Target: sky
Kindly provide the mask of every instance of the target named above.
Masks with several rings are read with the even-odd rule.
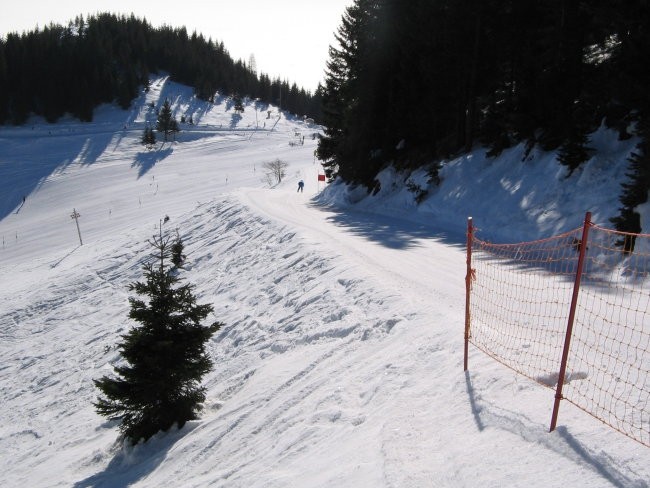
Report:
[[[158,78],[127,110],[103,104],[90,124],[67,118],[54,125],[35,118],[23,126],[0,126],[0,487],[150,488],[166,486],[236,488],[432,488],[649,488],[650,450],[562,400],[557,430],[548,433],[555,390],[518,375],[471,345],[468,372],[462,372],[466,258],[464,241],[467,215],[472,215],[480,236],[499,243],[533,239],[578,227],[587,208],[601,224],[618,211],[617,196],[635,140],[619,141],[616,132],[602,128],[590,138],[595,155],[570,177],[554,155],[518,145],[488,159],[482,149],[443,163],[440,186],[434,186],[423,168],[407,176],[389,167],[378,176],[382,189],[373,196],[361,188],[317,181],[322,168],[313,157],[319,128],[285,114],[256,110],[253,103],[236,115],[225,99],[212,104],[195,100],[192,89]],[[203,379],[207,397],[200,418],[133,447],[120,443],[117,423],[98,416],[92,404],[99,394],[92,381],[110,373],[121,363],[117,342],[135,323],[128,319],[130,283],[141,280],[151,249],[147,242],[160,228],[183,239],[186,261],[179,277],[193,285],[197,302],[215,307],[209,319],[225,323],[205,347],[215,366]],[[617,360],[573,365],[570,385],[587,388],[601,378],[638,405],[618,418],[635,418],[648,439],[648,331],[636,337],[629,329],[605,345]],[[497,300],[512,285],[519,289],[515,303],[561,303],[568,280],[534,271],[539,286],[526,288],[527,270],[509,261],[493,263],[501,277]],[[556,338],[564,317],[517,313],[526,332],[508,357],[526,364],[533,353],[552,362],[540,336]],[[146,123],[167,98],[177,114],[192,115],[195,125],[184,124],[175,141],[146,150],[139,141]],[[599,286],[581,296],[612,312],[620,292]],[[288,164],[282,183],[267,179],[264,164],[277,158]],[[639,275],[619,262],[620,282],[634,285]],[[644,365],[644,375],[625,374],[622,358]],[[621,318],[603,311],[590,319],[598,326],[606,314],[608,331]],[[429,191],[418,206],[411,186]],[[474,260],[478,285],[485,282],[483,268]],[[71,215],[74,207],[79,214],[80,240]],[[645,399],[627,388],[632,384],[644,389]],[[637,312],[649,310],[646,292]],[[296,192],[299,179],[306,181],[304,193]]]
[[[137,16],[146,18],[153,26],[168,25],[175,27],[185,26],[190,34],[195,30],[203,35],[223,42],[233,58],[247,60],[254,55],[258,71],[267,73],[273,78],[279,76],[313,92],[324,77],[325,62],[328,58],[328,46],[335,44],[334,34],[346,7],[352,4],[353,0],[186,0],[182,2],[183,8],[179,8],[179,3],[150,0],[63,0],[54,2],[47,0],[26,0],[3,3],[0,19],[0,35],[4,36],[9,32],[21,32],[54,23],[65,24],[79,14],[87,15],[106,11],[124,14],[133,13]]]

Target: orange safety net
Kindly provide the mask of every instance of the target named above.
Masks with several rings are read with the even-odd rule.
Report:
[[[563,398],[614,428],[643,444],[650,445],[650,235],[628,235],[591,225],[585,255],[563,389]],[[472,235],[469,342],[503,364],[545,386],[555,389],[557,385],[581,245],[582,227],[544,240],[512,244],[491,244]],[[634,252],[625,252],[622,243],[635,241]]]

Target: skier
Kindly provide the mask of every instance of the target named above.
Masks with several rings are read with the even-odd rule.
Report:
[[[302,180],[301,179],[298,183],[298,188],[297,192],[303,192],[304,186],[304,181]]]

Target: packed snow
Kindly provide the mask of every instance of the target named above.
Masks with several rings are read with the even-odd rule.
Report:
[[[534,239],[579,226],[587,209],[604,225],[616,213],[625,160],[637,141],[621,141],[603,127],[591,137],[595,156],[569,178],[553,155],[515,147],[492,160],[482,150],[442,163],[440,187],[431,183],[425,170],[406,175],[389,168],[380,175],[381,189],[375,196],[341,184],[318,182],[322,168],[314,155],[320,127],[248,100],[244,114],[236,114],[226,96],[209,105],[194,98],[191,90],[161,77],[125,111],[109,106],[100,107],[90,125],[67,118],[54,125],[35,119],[23,127],[0,127],[0,410],[0,486],[7,487],[476,487],[647,487],[650,482],[650,450],[563,401],[557,431],[548,433],[554,392],[513,373],[479,351],[471,348],[469,373],[463,373],[465,219],[471,214],[484,237],[503,241]],[[214,305],[214,318],[226,324],[207,345],[215,367],[204,379],[208,397],[201,418],[132,447],[120,441],[117,424],[96,415],[92,403],[99,395],[91,380],[111,373],[120,360],[117,344],[133,323],[128,318],[128,284],[142,279],[142,267],[152,252],[147,242],[161,227],[165,234],[182,236],[188,261],[181,275],[194,286],[199,302]],[[188,117],[175,141],[161,141],[150,151],[139,144],[145,124],[155,125],[155,110],[169,98],[177,118]],[[290,165],[281,184],[270,183],[263,164],[278,158]],[[416,187],[427,193],[418,206],[413,198]],[[304,194],[296,191],[299,179],[306,181]],[[79,212],[78,233],[72,210]]]

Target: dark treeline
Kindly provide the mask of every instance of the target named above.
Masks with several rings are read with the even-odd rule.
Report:
[[[536,144],[545,150],[558,150],[560,160],[572,172],[591,156],[588,135],[603,123],[619,132],[621,140],[636,135],[646,139],[650,104],[650,70],[646,69],[650,53],[650,8],[645,0],[436,0],[356,0],[345,12],[337,36],[339,47],[331,47],[323,96],[323,118],[327,130],[317,149],[329,175],[375,188],[374,176],[386,163],[408,168],[439,160],[470,149],[479,142],[489,148],[489,155],[497,155],[504,149],[524,141],[531,150]],[[647,143],[641,143],[631,162],[631,181],[623,190],[621,217],[614,222],[620,230],[639,232],[639,217],[631,209],[647,199],[650,176]]]
[[[124,108],[128,107],[142,86],[146,86],[150,73],[168,72],[172,80],[195,87],[197,96],[205,100],[212,100],[216,92],[227,95],[235,94],[259,99],[263,102],[281,104],[282,109],[300,115],[307,115],[319,119],[320,101],[317,96],[279,79],[272,79],[266,74],[257,75],[252,67],[241,61],[234,61],[223,45],[195,33],[188,35],[186,29],[167,27],[153,28],[146,20],[110,14],[100,14],[89,18],[78,17],[67,26],[53,25],[22,34],[12,33],[0,39],[0,123],[23,124],[31,113],[44,116],[47,121],[53,122],[67,112],[84,121],[92,120],[93,110],[98,104],[116,102]]]

